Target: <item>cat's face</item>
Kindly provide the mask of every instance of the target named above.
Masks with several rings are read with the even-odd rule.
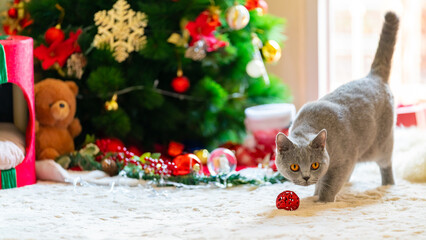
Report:
[[[283,134],[279,133],[276,138],[277,149],[276,160],[276,166],[282,175],[289,180],[298,185],[306,186],[317,183],[320,178],[326,173],[329,165],[329,157],[325,147],[327,135],[325,128],[307,145],[303,146],[295,144]]]

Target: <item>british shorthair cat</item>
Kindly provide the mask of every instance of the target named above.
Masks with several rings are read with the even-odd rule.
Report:
[[[336,195],[349,179],[357,162],[376,161],[380,168],[382,180],[382,185],[394,184],[392,169],[393,132],[394,124],[394,101],[388,83],[391,65],[399,22],[398,16],[391,12],[387,12],[375,57],[371,67],[371,72],[364,78],[343,85],[317,101],[305,104],[298,113],[290,129],[288,137],[280,132],[276,137],[277,154],[276,161],[277,168],[284,177],[298,185],[307,186],[316,183],[315,194],[320,202],[334,202]]]

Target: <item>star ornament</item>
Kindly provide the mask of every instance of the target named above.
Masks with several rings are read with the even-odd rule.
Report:
[[[113,55],[117,62],[121,62],[125,61],[131,52],[139,50],[143,48],[146,42],[146,37],[144,34],[144,29],[147,25],[147,15],[141,12],[136,12],[131,9],[129,4],[124,0],[118,0],[113,6],[112,10],[104,10],[97,12],[94,16],[95,25],[98,25],[98,31],[94,39],[93,43],[96,48],[101,48],[107,45],[113,51]]]

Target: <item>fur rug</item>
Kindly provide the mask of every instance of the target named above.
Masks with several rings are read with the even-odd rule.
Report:
[[[153,188],[144,182],[135,187],[128,187],[135,182],[118,181],[111,185],[113,179],[100,176],[95,172],[84,176],[99,184],[69,184],[40,181],[34,185],[16,189],[0,190],[0,239],[361,239],[365,238],[372,239],[426,239],[426,131],[417,129],[398,129],[396,135],[394,159],[396,186],[380,186],[380,176],[378,167],[372,163],[358,165],[353,174],[351,180],[339,194],[335,203],[315,203],[313,195],[314,186],[305,187],[297,186],[289,182],[259,187],[245,186],[226,189],[201,187],[192,189],[178,188]],[[302,200],[299,209],[292,212],[276,209],[275,204],[276,195],[285,190],[295,191]]]

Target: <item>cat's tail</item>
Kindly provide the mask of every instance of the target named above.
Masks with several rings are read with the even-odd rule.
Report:
[[[376,51],[375,57],[371,67],[371,74],[378,76],[382,79],[383,82],[388,83],[391,66],[391,62],[394,50],[399,24],[399,18],[395,13],[391,12],[387,12],[385,16],[385,21],[383,25],[378,47]]]

